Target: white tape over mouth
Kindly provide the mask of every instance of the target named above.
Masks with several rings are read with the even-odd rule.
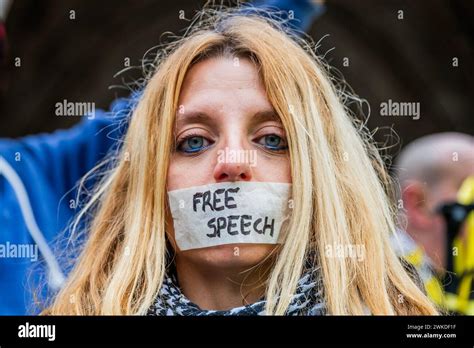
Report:
[[[229,244],[240,243],[263,244],[280,244],[286,229],[281,227],[290,217],[290,204],[291,184],[283,183],[255,182],[225,182],[220,183],[169,191],[168,195],[174,226],[175,240],[181,251]]]

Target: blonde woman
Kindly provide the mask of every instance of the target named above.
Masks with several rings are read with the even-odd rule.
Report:
[[[77,263],[63,286],[44,314],[193,315],[287,315],[436,314],[436,310],[390,248],[390,236],[396,229],[394,218],[396,214],[389,198],[391,183],[375,147],[351,118],[329,77],[308,44],[287,34],[279,23],[250,14],[244,16],[232,10],[204,11],[183,38],[162,50],[132,115],[124,142],[115,162],[77,219],[94,216],[86,227],[87,239]],[[274,218],[260,225],[251,219],[263,210]],[[218,215],[237,207],[238,194],[242,194],[245,204],[232,215]],[[179,205],[190,191],[194,199],[185,211]],[[238,160],[223,156],[229,153],[249,155]]]

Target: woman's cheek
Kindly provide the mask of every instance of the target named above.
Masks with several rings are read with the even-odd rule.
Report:
[[[256,181],[267,182],[273,182],[290,183],[292,182],[291,175],[291,169],[290,162],[288,156],[269,157],[265,155],[257,155],[257,159],[256,164],[254,168],[252,168]]]
[[[213,182],[213,169],[216,162],[215,155],[209,152],[210,153],[203,153],[198,156],[188,156],[177,153],[172,155],[168,172],[167,183],[167,189],[168,191],[196,186],[205,185]]]

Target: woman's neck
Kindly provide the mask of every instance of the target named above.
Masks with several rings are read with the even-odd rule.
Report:
[[[182,292],[189,300],[197,305],[204,310],[227,310],[256,302],[262,298],[265,288],[263,285],[266,280],[262,274],[268,274],[259,270],[247,271],[249,268],[235,269],[225,269],[214,267],[205,267],[191,263],[185,258],[181,258],[177,255],[176,260],[176,269],[179,285]]]

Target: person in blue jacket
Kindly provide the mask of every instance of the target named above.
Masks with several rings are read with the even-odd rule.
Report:
[[[0,315],[20,315],[36,313],[35,302],[36,291],[41,281],[46,281],[48,286],[40,295],[58,290],[66,276],[67,272],[58,260],[53,248],[57,237],[63,232],[67,235],[68,226],[77,211],[77,182],[109,153],[120,145],[120,140],[126,129],[127,120],[141,93],[137,92],[132,94],[128,99],[118,99],[112,103],[109,111],[96,110],[93,118],[86,115],[79,124],[68,130],[59,130],[53,133],[28,136],[18,139],[0,139]],[[288,15],[289,23],[293,29],[303,31],[309,28],[312,21],[324,11],[319,1],[298,0],[290,1],[273,0],[254,2],[259,12],[265,15],[269,8],[280,10]],[[244,10],[252,11],[252,7],[244,7]],[[40,264],[39,269],[33,266]]]

